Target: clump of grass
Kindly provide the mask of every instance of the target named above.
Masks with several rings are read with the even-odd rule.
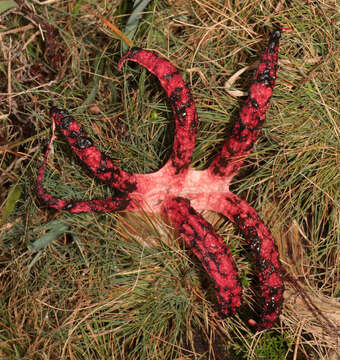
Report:
[[[138,214],[139,220],[125,218],[116,214],[93,214],[71,215],[46,208],[37,198],[34,185],[50,123],[47,114],[50,100],[72,112],[102,150],[114,157],[118,165],[131,172],[151,172],[159,168],[170,153],[172,137],[172,116],[164,94],[153,78],[143,70],[130,64],[121,74],[115,69],[121,54],[120,40],[92,13],[99,13],[122,30],[132,9],[124,0],[111,3],[58,2],[10,11],[1,18],[0,109],[0,197],[2,214],[10,208],[0,229],[0,358],[55,359],[222,359],[234,357],[247,359],[276,358],[330,358],[338,349],[340,275],[339,262],[339,124],[337,76],[338,69],[335,24],[337,14],[333,2],[296,2],[275,4],[270,1],[227,2],[211,1],[174,2],[154,1],[147,8],[133,40],[135,45],[153,49],[165,56],[180,69],[191,86],[198,110],[200,122],[193,164],[201,169],[211,161],[225,138],[243,100],[229,96],[224,84],[236,71],[255,62],[266,44],[268,35],[276,22],[294,29],[283,37],[280,52],[280,68],[277,84],[262,135],[242,172],[233,185],[233,190],[249,200],[269,225],[277,241],[285,271],[286,292],[281,322],[269,333],[253,334],[246,322],[258,309],[253,263],[241,238],[230,224],[216,215],[205,214],[229,245],[235,257],[244,287],[244,304],[238,316],[224,320],[215,315],[218,308],[213,289],[200,265],[163,220],[146,214]],[[45,182],[46,187],[59,197],[83,199],[110,195],[109,189],[90,178],[60,137]],[[32,252],[27,247],[53,229],[55,218],[65,225],[65,233],[43,250]],[[252,73],[246,71],[233,86],[247,91]],[[10,189],[21,188],[20,199],[8,206]]]

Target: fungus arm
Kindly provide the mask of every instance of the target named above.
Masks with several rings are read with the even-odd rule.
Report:
[[[271,35],[268,45],[261,58],[252,84],[249,90],[249,94],[232,129],[230,137],[225,142],[221,151],[211,164],[209,170],[215,177],[233,177],[238,171],[243,163],[245,156],[251,152],[254,144],[258,137],[266,116],[266,112],[270,104],[270,100],[274,87],[277,74],[279,41],[282,32],[288,29],[281,28],[274,31]]]
[[[214,281],[218,299],[221,309],[221,313],[225,315],[230,315],[234,313],[241,304],[241,296],[242,290],[237,273],[237,269],[229,249],[218,234],[214,230],[210,224],[198,213],[190,206],[190,201],[184,198],[177,197],[171,198],[165,201],[163,210],[175,228],[196,256],[200,261],[212,280]]]
[[[43,162],[38,172],[38,176],[36,182],[37,186],[38,196],[49,206],[61,210],[68,211],[72,213],[95,212],[108,212],[126,210],[134,205],[128,196],[114,197],[110,197],[106,199],[83,201],[64,200],[56,198],[47,193],[47,192],[43,185],[43,177],[46,169],[48,158],[52,148],[52,144],[55,137],[54,130],[55,132],[55,124],[53,120],[52,125],[52,132],[44,156]]]
[[[222,214],[235,223],[251,247],[257,265],[263,303],[263,311],[261,321],[257,329],[271,328],[278,318],[281,311],[284,287],[281,267],[278,250],[274,240],[269,230],[259,217],[255,210],[244,200],[232,193],[227,193],[217,201],[211,209]]]
[[[125,61],[132,61],[137,63],[144,67],[158,78],[162,87],[166,92],[170,100],[174,115],[175,123],[175,132],[173,146],[173,151],[168,162],[173,169],[173,174],[179,174],[184,172],[189,166],[192,158],[192,154],[195,144],[198,119],[194,102],[188,84],[186,84],[178,70],[166,59],[161,57],[154,52],[138,48],[133,48],[119,61],[118,68],[120,69]]]
[[[50,115],[52,122],[52,126],[58,126],[73,150],[80,160],[86,164],[94,176],[107,183],[111,187],[125,193],[132,193],[137,187],[135,176],[117,167],[114,163],[112,159],[98,149],[87,135],[83,129],[72,116],[70,116],[66,110],[55,108],[57,107],[51,106]],[[49,146],[51,146],[54,139],[54,127],[53,130],[53,134],[51,138]]]

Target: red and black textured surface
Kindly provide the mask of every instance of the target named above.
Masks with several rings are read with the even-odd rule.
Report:
[[[228,193],[221,197],[214,207],[214,210],[222,214],[232,221],[238,228],[250,246],[252,250],[254,258],[257,264],[258,275],[261,286],[261,293],[263,300],[263,312],[261,322],[258,326],[260,328],[270,328],[275,323],[279,316],[283,299],[283,283],[282,274],[278,251],[273,238],[269,230],[264,224],[254,209],[244,200],[232,193]]]
[[[197,212],[191,207],[188,199],[178,197],[174,197],[164,201],[164,210],[171,222],[199,260],[201,261],[203,266],[214,282],[222,314],[227,315],[233,314],[241,304],[241,298],[242,288],[237,273],[237,269],[230,251],[226,246],[221,237],[217,234],[209,223]]]
[[[175,131],[173,150],[168,162],[157,172],[149,174],[132,174],[118,168],[111,159],[97,148],[74,118],[65,111],[55,107],[51,107],[52,133],[37,180],[38,195],[49,206],[74,213],[87,212],[132,211],[163,212],[200,261],[214,282],[222,314],[228,315],[233,314],[241,304],[241,295],[242,291],[235,264],[229,249],[212,227],[197,211],[206,209],[215,211],[225,216],[235,224],[251,247],[257,266],[263,301],[263,313],[257,329],[271,328],[278,318],[281,310],[284,288],[278,251],[273,238],[269,230],[252,207],[229,190],[230,182],[242,165],[244,158],[251,150],[260,132],[273,90],[277,73],[278,51],[281,32],[288,29],[281,28],[274,31],[262,56],[246,101],[234,126],[220,153],[206,170],[201,171],[189,168],[195,143],[198,120],[193,99],[189,88],[176,68],[152,51],[136,48],[131,49],[119,62],[119,70],[125,61],[133,61],[143,66],[158,78],[170,100],[174,115]],[[52,197],[43,186],[43,177],[54,138],[55,124],[59,127],[75,153],[88,167],[93,175],[118,191],[118,196],[97,200],[83,201],[63,200]]]
[[[182,172],[189,167],[192,157],[192,153],[195,145],[198,120],[197,114],[192,96],[188,84],[186,84],[178,70],[165,59],[153,52],[137,48],[133,48],[119,61],[118,68],[120,70],[124,62],[129,61],[136,62],[144,67],[158,78],[162,87],[166,92],[170,100],[173,111],[175,123],[175,133],[173,145],[173,151],[170,159],[172,167],[176,174]]]
[[[270,99],[274,88],[278,64],[278,56],[279,40],[281,36],[281,30],[279,29],[272,33],[267,47],[263,54],[255,74],[253,82],[249,90],[249,95],[243,106],[237,119],[233,127],[231,135],[225,142],[220,154],[215,158],[210,167],[210,171],[217,176],[234,176],[243,164],[244,157],[251,152],[253,146],[257,139],[266,116],[266,112],[270,104]]]

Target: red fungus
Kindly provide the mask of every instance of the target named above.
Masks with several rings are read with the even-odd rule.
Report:
[[[263,310],[261,322],[257,325],[257,329],[270,328],[277,320],[281,310],[284,288],[278,251],[272,236],[253,208],[244,200],[229,191],[229,184],[242,165],[246,155],[250,153],[261,129],[273,90],[277,71],[279,40],[282,32],[289,29],[282,28],[274,31],[264,52],[249,91],[249,95],[232,130],[221,151],[208,168],[202,171],[189,168],[195,143],[198,120],[193,99],[188,86],[183,80],[179,72],[167,60],[148,50],[133,48],[119,62],[119,70],[125,61],[134,61],[141,65],[157,77],[170,99],[175,119],[175,133],[173,151],[167,163],[158,172],[147,174],[131,174],[118,168],[108,156],[99,151],[78,123],[66,111],[51,107],[52,133],[37,180],[38,193],[48,206],[73,213],[90,212],[133,211],[161,212],[167,216],[175,228],[200,261],[215,284],[222,314],[228,315],[233,314],[241,304],[241,287],[236,267],[229,249],[212,227],[197,211],[206,209],[215,211],[225,216],[237,226],[251,247],[257,265],[263,300]],[[55,123],[59,127],[76,154],[88,167],[94,176],[104,181],[111,187],[119,191],[119,196],[99,200],[83,201],[62,200],[53,197],[47,193],[42,184],[43,177],[54,136]],[[256,325],[255,320],[249,320],[250,325]]]

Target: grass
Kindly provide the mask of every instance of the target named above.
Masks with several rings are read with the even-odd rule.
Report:
[[[49,132],[48,105],[50,101],[72,112],[101,149],[112,156],[124,170],[143,173],[157,170],[170,154],[173,131],[170,106],[155,79],[139,67],[128,64],[119,74],[117,63],[122,54],[119,36],[92,14],[99,13],[122,31],[132,8],[130,2],[51,1],[47,4],[13,9],[1,15],[0,34],[0,198],[1,212],[0,243],[0,358],[9,359],[334,359],[339,348],[340,308],[339,140],[340,136],[339,105],[339,47],[335,31],[339,18],[334,1],[292,2],[252,1],[197,1],[159,1],[150,2],[133,39],[134,45],[152,49],[167,57],[182,73],[191,86],[200,120],[193,165],[202,169],[213,159],[243,101],[228,94],[223,84],[237,71],[255,62],[264,48],[270,32],[277,23],[293,28],[293,32],[285,33],[281,43],[279,76],[262,134],[232,188],[255,207],[272,231],[277,242],[285,272],[285,301],[280,323],[271,332],[253,333],[246,321],[258,311],[256,284],[253,280],[255,269],[246,245],[231,224],[215,214],[206,215],[231,248],[237,263],[244,288],[244,302],[240,313],[223,321],[214,315],[218,309],[213,287],[199,263],[177,238],[170,227],[151,215],[92,214],[72,215],[47,208],[38,200],[34,185]],[[55,153],[44,182],[50,192],[62,198],[88,199],[109,196],[109,189],[90,178],[60,136],[55,146]],[[233,89],[247,90],[252,74],[248,70],[233,84]],[[35,253],[27,247],[47,234],[50,244]]]

